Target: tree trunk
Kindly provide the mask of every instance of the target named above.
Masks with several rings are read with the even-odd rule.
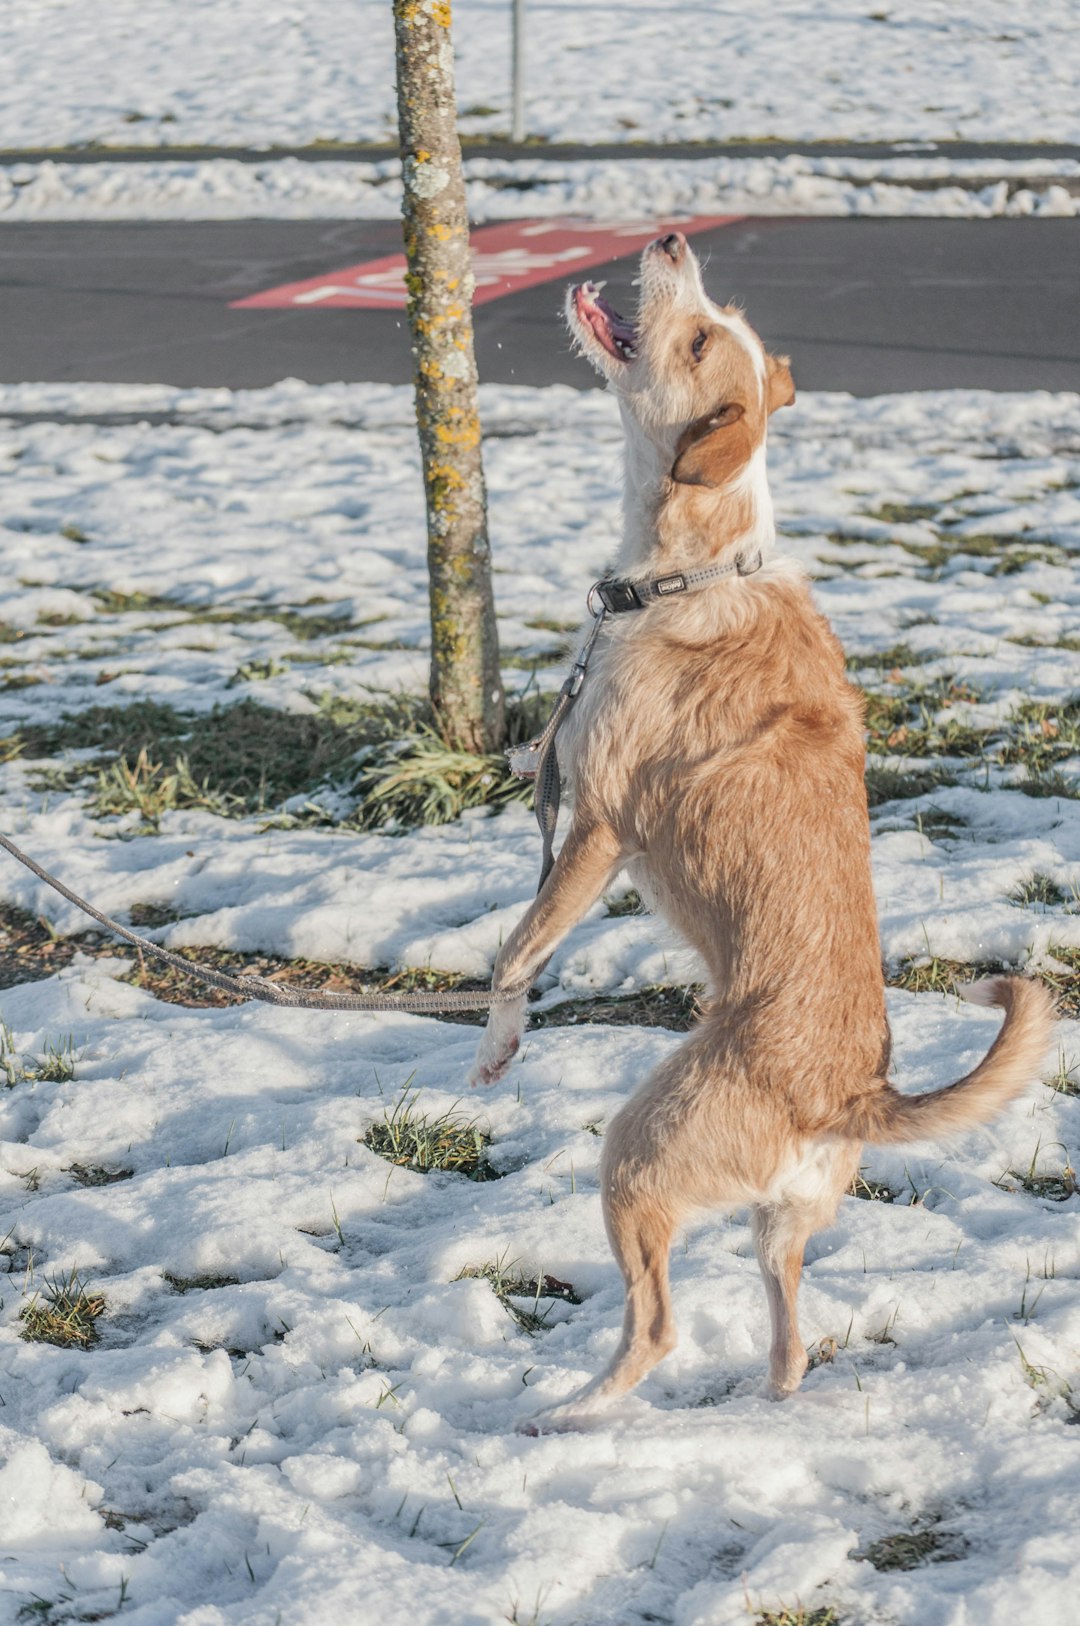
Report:
[[[492,591],[471,309],[473,282],[460,145],[457,133],[449,0],[394,0],[399,126],[404,188],[403,216],[416,409],[426,494],[432,647],[430,693],[440,732],[450,746],[478,751],[493,751],[504,743],[504,709]]]

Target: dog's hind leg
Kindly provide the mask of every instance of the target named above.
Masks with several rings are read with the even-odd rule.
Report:
[[[771,1341],[767,1395],[781,1401],[798,1388],[809,1362],[798,1327],[797,1300],[806,1243],[815,1231],[832,1222],[841,1194],[858,1168],[858,1147],[838,1146],[820,1149],[820,1169],[814,1169],[815,1184],[820,1179],[819,1188],[811,1195],[804,1196],[788,1191],[778,1201],[755,1206],[751,1215],[751,1227],[756,1254],[767,1294],[771,1327]]]
[[[626,1294],[621,1340],[607,1368],[568,1401],[544,1412],[524,1425],[527,1432],[570,1429],[583,1423],[633,1388],[674,1346],[677,1340],[669,1290],[668,1265],[674,1222],[662,1208],[653,1202],[612,1200],[605,1188],[605,1219],[611,1244],[624,1278]]]
[[[525,1425],[527,1432],[576,1428],[634,1387],[674,1347],[677,1340],[669,1287],[669,1254],[674,1231],[691,1206],[684,1200],[678,1176],[682,1140],[677,1113],[664,1110],[668,1082],[681,1071],[680,1061],[661,1070],[613,1120],[607,1132],[601,1166],[602,1201],[607,1235],[624,1280],[626,1294],[621,1339],[607,1368],[568,1401],[545,1412]]]

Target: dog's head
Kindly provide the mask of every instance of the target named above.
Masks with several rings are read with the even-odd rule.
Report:
[[[627,429],[639,446],[648,479],[720,491],[737,480],[765,439],[768,416],[777,408],[794,402],[794,388],[787,358],[771,356],[736,307],[718,307],[705,293],[698,261],[682,233],[675,232],[651,242],[642,253],[640,280],[641,295],[636,318],[631,322],[615,312],[592,282],[570,288],[566,310],[571,333],[585,355],[608,380],[620,400]]]

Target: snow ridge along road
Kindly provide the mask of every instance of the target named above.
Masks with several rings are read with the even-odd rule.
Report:
[[[949,393],[862,400],[808,392],[776,421],[769,452],[782,542],[808,569],[870,700],[875,871],[902,1087],[939,1086],[985,1052],[998,1019],[923,988],[949,963],[1022,965],[1055,977],[1067,1000],[1061,1055],[997,1124],[945,1150],[867,1153],[864,1186],[810,1251],[802,1311],[815,1362],[802,1395],[780,1408],[760,1400],[767,1313],[742,1218],[690,1226],[672,1271],[683,1342],[635,1397],[588,1435],[533,1441],[513,1432],[523,1414],[566,1394],[605,1358],[618,1335],[622,1290],[602,1232],[596,1174],[605,1122],[680,1035],[630,1023],[695,978],[694,965],[615,884],[550,963],[534,1028],[502,1089],[460,1100],[475,1030],[434,1020],[177,1006],[124,955],[64,942],[85,923],[15,865],[0,867],[5,929],[63,970],[4,990],[0,1149],[1,1622],[11,1626],[39,1599],[56,1623],[116,1610],[139,1626],[326,1626],[326,1621],[493,1626],[502,1621],[737,1626],[764,1609],[833,1609],[838,1620],[1070,1624],[1075,1610],[1080,1247],[1073,1166],[1080,1136],[1080,738],[1080,446],[1076,395]],[[376,696],[423,686],[427,619],[422,498],[408,389],[291,384],[253,392],[37,383],[0,389],[1,821],[24,846],[109,910],[151,922],[168,946],[484,976],[535,882],[536,837],[525,807],[395,835],[352,829],[354,764],[249,811],[229,802],[205,732],[239,703],[266,708],[282,729],[331,729]],[[556,688],[588,585],[609,559],[618,520],[618,414],[602,393],[487,388],[482,397],[500,628],[509,685]],[[495,1180],[394,1169],[363,1141],[407,1090],[422,1111],[477,1115]],[[61,716],[94,709],[96,739],[148,706],[181,729],[132,803]],[[23,1311],[71,1270],[105,1306],[88,1349],[25,1342]],[[200,748],[206,782],[158,806],[137,797]]]

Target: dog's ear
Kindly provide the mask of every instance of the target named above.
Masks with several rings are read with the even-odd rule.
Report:
[[[745,408],[737,401],[722,406],[715,412],[690,424],[680,436],[670,478],[678,484],[717,487],[724,485],[735,476],[746,461],[748,439],[744,422]]]
[[[770,415],[780,407],[793,405],[795,398],[795,388],[790,368],[790,357],[766,354],[766,367],[767,379],[766,386],[767,408]]]

